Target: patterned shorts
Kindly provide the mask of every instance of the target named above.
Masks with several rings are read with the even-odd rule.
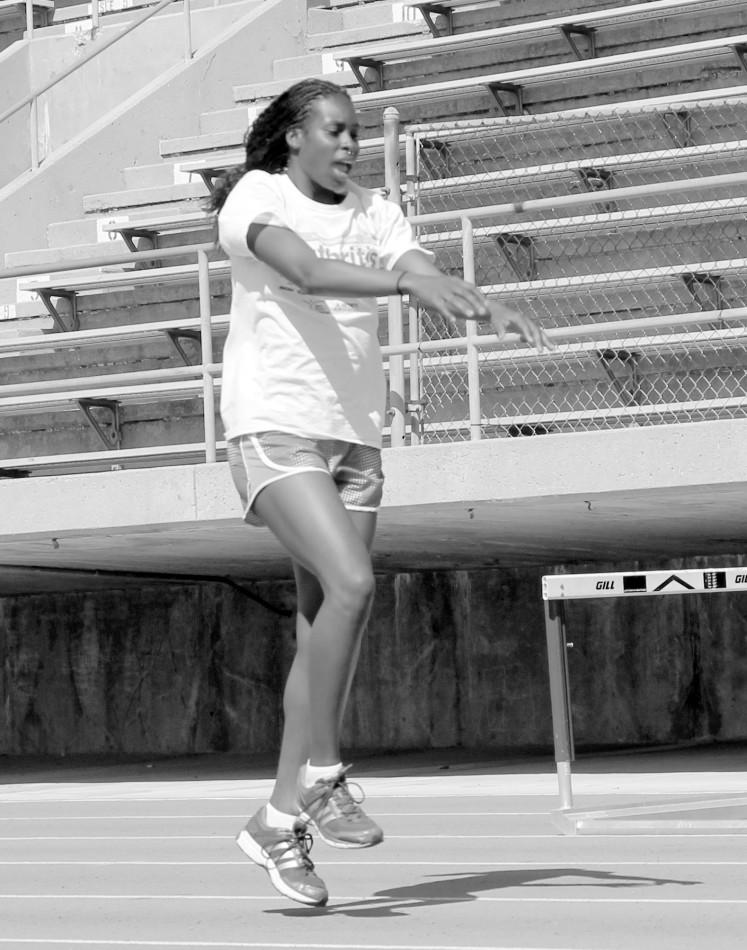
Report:
[[[228,441],[227,452],[232,476],[244,507],[244,519],[248,524],[261,525],[263,521],[251,511],[255,501],[262,489],[274,482],[301,472],[322,470],[329,473],[334,481],[342,502],[347,509],[374,512],[378,510],[382,497],[384,477],[382,471],[380,450],[369,446],[337,440],[312,439],[277,431],[267,431],[238,437]]]

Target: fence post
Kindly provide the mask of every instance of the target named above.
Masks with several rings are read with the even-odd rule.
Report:
[[[481,422],[480,376],[479,363],[479,347],[474,343],[478,335],[477,322],[472,320],[467,320],[465,330],[465,335],[467,339],[467,370],[470,434],[471,440],[480,440],[482,435]],[[473,229],[471,218],[464,216],[461,218],[463,261],[463,273],[465,281],[475,284],[475,271]]]
[[[203,389],[204,432],[205,436],[205,462],[210,463],[216,461],[215,395],[213,368],[211,305],[209,269],[207,253],[203,250],[197,250],[198,264],[199,307],[200,313]]]
[[[389,107],[384,110],[383,120],[384,130],[385,185],[388,190],[388,200],[401,204],[400,187],[401,181],[399,157],[399,111],[395,108]],[[391,425],[391,445],[394,447],[403,446],[405,437],[405,386],[404,359],[402,355],[389,355],[389,378]],[[403,342],[403,325],[402,298],[398,296],[388,297],[388,328],[389,344],[398,345]]]
[[[420,356],[416,353],[411,353],[409,357],[409,398],[411,407],[410,422],[410,441],[412,445],[419,445],[422,440],[423,406],[422,399],[422,364]],[[418,174],[418,142],[412,130],[407,129],[405,133],[405,151],[406,213],[408,217],[416,213],[417,184]],[[418,305],[411,301],[408,310],[408,339],[410,343],[418,343],[420,339],[420,314]]]

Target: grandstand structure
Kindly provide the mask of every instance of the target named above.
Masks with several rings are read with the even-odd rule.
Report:
[[[491,296],[541,319],[557,349],[537,355],[512,336],[501,343],[483,326],[459,337],[426,311],[381,300],[381,333],[390,385],[390,421],[386,433],[389,490],[376,557],[380,570],[455,565],[563,563],[580,558],[698,555],[739,551],[747,537],[747,519],[733,505],[743,486],[741,458],[747,403],[747,224],[747,9],[737,0],[486,0],[407,3],[277,0],[176,3],[129,0],[98,3],[1,1],[0,84],[18,95],[0,104],[3,141],[13,142],[0,175],[2,221],[0,285],[0,493],[9,519],[0,534],[0,563],[12,567],[6,589],[40,582],[24,569],[156,569],[165,559],[176,573],[287,577],[287,566],[270,538],[237,527],[217,409],[230,277],[204,202],[218,175],[241,160],[242,133],[265,102],[299,77],[329,77],[349,89],[363,122],[358,180],[401,202],[421,238],[445,268],[473,279]],[[69,535],[79,540],[47,550],[34,539]],[[607,517],[587,519],[591,497]]]

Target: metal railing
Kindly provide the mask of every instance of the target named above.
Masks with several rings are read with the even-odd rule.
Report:
[[[215,461],[217,440],[215,423],[216,403],[216,380],[220,377],[222,365],[213,361],[213,336],[209,263],[208,255],[216,249],[215,242],[188,246],[88,258],[85,262],[70,260],[44,267],[44,275],[65,274],[68,283],[75,283],[70,274],[104,267],[108,268],[120,265],[146,265],[174,258],[194,257],[198,288],[201,358],[200,366],[190,367],[190,372],[181,374],[179,379],[201,377],[202,383],[204,454],[206,463]],[[144,373],[120,373],[79,382],[78,394],[82,400],[91,395],[92,388],[123,389],[133,384],[143,386],[172,382],[168,371],[163,369]],[[43,380],[28,384],[0,385],[0,407],[20,397],[54,395],[70,390],[71,382],[68,377],[53,380]],[[36,276],[41,272],[35,266],[24,266],[0,271],[0,279]],[[126,275],[128,286],[136,287],[148,276],[152,276],[153,269],[147,268],[142,270],[127,270]],[[52,346],[58,345],[65,340],[66,333],[51,333],[46,336]],[[13,339],[13,351],[23,352],[24,339],[20,337]],[[133,339],[137,336],[137,325],[131,327]],[[31,343],[38,344],[37,336],[29,338]]]
[[[0,114],[0,126],[8,119],[26,107],[29,106],[29,142],[32,170],[36,170],[40,163],[37,137],[38,133],[38,101],[40,97],[105,51],[131,33],[166,7],[175,0],[159,0],[156,4],[146,10],[138,17],[110,38],[99,43],[87,54],[74,62]],[[192,59],[193,54],[191,14],[191,0],[182,0],[184,24],[184,60]],[[33,39],[34,28],[32,0],[26,0],[27,32],[29,41]],[[92,0],[92,36],[96,35],[99,29],[99,7],[102,0]]]
[[[651,319],[662,328],[699,312],[702,328],[722,312],[741,320],[747,299],[745,260],[747,184],[742,172],[746,145],[738,135],[747,116],[746,87],[549,114],[410,126],[406,130],[406,180],[403,202],[422,243],[433,251],[442,270],[465,274],[506,303],[535,317],[547,328],[591,331],[596,323],[625,320],[626,334]],[[634,412],[630,402],[687,406],[679,415],[693,419],[713,417],[695,409],[689,390],[699,385],[701,402],[710,390],[713,408],[745,392],[735,365],[714,371],[716,341],[700,336],[700,371],[690,348],[689,379],[684,378],[681,340],[672,339],[664,383],[664,368],[650,355],[654,341],[647,337],[582,355],[578,345],[564,351],[564,366],[547,358],[541,367],[519,360],[510,371],[505,360],[486,389],[514,393],[513,402],[493,395],[492,406],[480,416],[474,379],[479,358],[486,388],[485,347],[480,338],[469,345],[467,364],[459,369],[445,357],[424,362],[409,376],[416,437],[462,439],[465,432],[503,434],[507,431],[556,431],[558,426],[598,427],[645,415],[639,404]],[[443,321],[421,309],[410,312],[409,340],[420,344],[443,338]],[[459,388],[469,392],[469,415],[461,431],[437,426]],[[659,335],[661,365],[668,346]],[[484,207],[464,212],[464,204]]]

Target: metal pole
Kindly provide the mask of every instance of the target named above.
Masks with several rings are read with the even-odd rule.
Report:
[[[418,160],[417,143],[414,135],[412,131],[408,129],[405,134],[405,155],[406,165],[405,174],[407,201],[406,202],[406,212],[408,216],[412,215],[416,210],[415,202],[417,197],[416,192],[418,176]]]
[[[216,461],[215,393],[213,374],[211,304],[208,259],[206,250],[197,250],[198,266],[198,277],[203,379],[203,402],[205,445],[205,462],[211,463]]]
[[[518,213],[600,203],[609,204],[631,198],[660,194],[668,195],[677,192],[701,191],[713,187],[730,187],[734,185],[743,185],[747,179],[747,172],[736,172],[724,174],[679,180],[628,186],[599,191],[559,195],[547,198],[529,199],[523,202],[507,203],[496,205],[484,205],[480,207],[443,212],[436,212],[414,215],[415,224],[440,223],[460,220],[466,211],[475,219],[494,216],[512,217]]]
[[[571,771],[571,763],[574,757],[570,699],[570,687],[568,674],[564,606],[562,601],[545,601],[545,619],[550,685],[551,704],[555,757],[559,789],[561,809],[569,809],[573,806]]]
[[[471,441],[481,440],[481,409],[479,359],[479,349],[475,342],[478,335],[477,324],[475,320],[466,321],[465,335],[467,339],[467,368],[470,434]],[[476,284],[474,254],[473,225],[471,219],[463,216],[461,220],[462,234],[463,264],[463,273],[465,281]]]
[[[34,25],[34,19],[33,0],[26,0],[25,6],[26,16],[26,31],[28,40],[33,39]]]
[[[390,201],[400,204],[399,123],[399,111],[392,107],[388,107],[383,114],[384,136],[385,183]],[[391,447],[403,446],[405,437],[405,385],[404,360],[401,355],[390,356],[389,365],[389,379],[391,422]],[[402,297],[393,297],[388,298],[388,332],[390,344],[399,345],[403,343],[403,322]]]
[[[192,27],[191,18],[191,0],[184,0],[184,31],[185,53],[185,59],[189,60],[193,58]]]
[[[412,407],[417,407],[410,415],[410,444],[419,445],[422,439],[422,361],[419,355],[413,354],[409,361],[409,398]],[[407,129],[405,133],[405,149],[406,213],[409,218],[416,210],[416,185],[418,177],[418,142],[412,130]],[[413,300],[408,307],[408,339],[410,343],[418,343],[420,339],[420,308]]]
[[[412,352],[409,359],[409,398],[411,407],[410,416],[410,445],[421,445],[422,437],[424,406],[422,392],[422,359],[420,353]],[[411,301],[408,307],[408,323],[409,343],[418,345],[420,341],[420,314],[418,305]]]
[[[92,26],[92,37],[95,37],[99,29],[99,0],[91,0]]]

